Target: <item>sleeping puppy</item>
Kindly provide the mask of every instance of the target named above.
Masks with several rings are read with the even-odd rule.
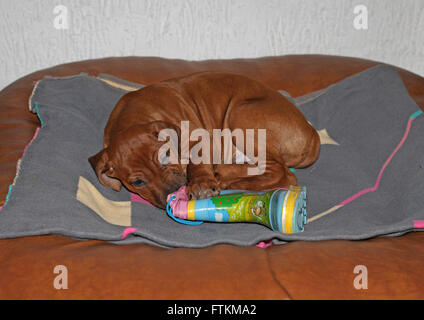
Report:
[[[288,168],[304,168],[315,162],[319,155],[320,141],[318,134],[297,108],[282,95],[261,83],[247,77],[231,73],[210,71],[162,81],[124,95],[118,102],[110,116],[104,132],[104,149],[88,159],[101,183],[117,191],[124,185],[128,190],[139,195],[157,207],[165,208],[167,195],[185,184],[190,199],[197,199],[217,195],[221,189],[255,190],[268,190],[297,184],[297,178]],[[250,150],[247,146],[249,137],[253,137]],[[229,140],[224,138],[223,132],[230,132]],[[163,139],[163,132],[175,133],[166,135],[169,139]],[[239,138],[247,140],[239,144]]]

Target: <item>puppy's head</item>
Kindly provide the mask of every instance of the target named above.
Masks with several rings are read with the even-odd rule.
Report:
[[[100,182],[118,192],[123,185],[130,191],[139,195],[157,207],[165,208],[167,195],[175,191],[187,182],[186,173],[186,165],[181,165],[177,158],[180,153],[179,144],[180,129],[172,124],[160,121],[156,121],[146,124],[132,126],[114,137],[109,146],[88,159],[98,177]]]

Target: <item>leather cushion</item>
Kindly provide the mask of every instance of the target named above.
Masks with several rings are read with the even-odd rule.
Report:
[[[144,245],[119,246],[99,241],[80,241],[57,236],[42,236],[0,240],[0,298],[75,298],[212,299],[217,298],[228,299],[347,298],[422,298],[424,283],[420,270],[424,261],[423,233],[413,233],[397,238],[381,238],[363,241],[296,242],[264,249],[253,247],[216,246],[205,249],[179,249],[167,250]],[[289,56],[248,59],[194,61],[173,60],[149,57],[143,58],[134,57],[91,60],[67,64],[39,71],[20,79],[0,92],[0,198],[4,201],[8,188],[15,175],[16,163],[39,123],[37,118],[27,110],[28,99],[35,81],[47,75],[64,76],[87,72],[92,75],[106,73],[134,82],[147,84],[168,78],[205,70],[221,70],[241,73],[262,81],[273,88],[287,91],[294,97],[321,89],[348,76],[378,64],[372,61],[342,57],[311,55],[307,56]],[[424,79],[412,73],[399,69],[400,74],[410,94],[420,107],[424,107]],[[61,264],[67,266],[69,277],[69,290],[57,290],[53,288],[54,266]],[[353,287],[355,275],[353,271],[356,265],[365,265],[368,269],[369,282],[367,290],[358,290]]]

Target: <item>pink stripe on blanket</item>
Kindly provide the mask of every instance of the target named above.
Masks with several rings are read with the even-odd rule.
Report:
[[[24,149],[22,157],[22,159],[25,155],[29,146],[31,145],[38,135],[40,128],[41,127],[37,127],[33,137],[29,143],[28,143]]]
[[[126,228],[125,228],[121,237],[121,240],[123,240],[130,234],[135,233],[133,232],[137,231],[137,228],[132,227],[128,227]]]
[[[381,179],[383,173],[390,162],[394,156],[399,150],[402,146],[408,137],[412,122],[415,118],[416,117],[411,117],[408,122],[407,125],[404,135],[399,143],[395,149],[392,153],[388,158],[381,169],[377,178],[374,186],[364,189],[343,201],[339,204],[337,205],[342,206],[343,206],[358,198],[363,195],[367,193],[376,191],[378,189]]]
[[[4,206],[0,206],[0,212],[7,203],[9,199],[10,193],[12,189],[20,170],[21,161],[24,157],[30,145],[34,142],[38,135],[40,128],[41,127],[37,127],[34,134],[33,138],[30,141],[25,147],[21,159],[20,157],[20,161],[17,162],[16,167],[16,174],[13,183],[9,186],[9,190],[6,196],[6,199],[3,205]]]
[[[414,225],[414,228],[417,229],[424,229],[424,220],[415,220],[413,221]]]
[[[257,244],[256,245],[256,246],[261,248],[265,248],[269,247],[273,245],[272,243],[272,239],[269,240],[263,241],[262,241]]]

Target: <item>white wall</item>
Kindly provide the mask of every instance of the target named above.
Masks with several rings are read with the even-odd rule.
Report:
[[[26,74],[56,64],[84,59],[123,55],[156,56],[190,59],[199,59],[251,57],[300,53],[317,53],[356,56],[387,62],[424,75],[424,0],[188,0],[0,0],[0,88]],[[359,3],[368,7],[368,30],[357,30],[352,26],[355,16],[353,9]],[[55,30],[53,8],[60,4],[67,6],[69,29]]]

